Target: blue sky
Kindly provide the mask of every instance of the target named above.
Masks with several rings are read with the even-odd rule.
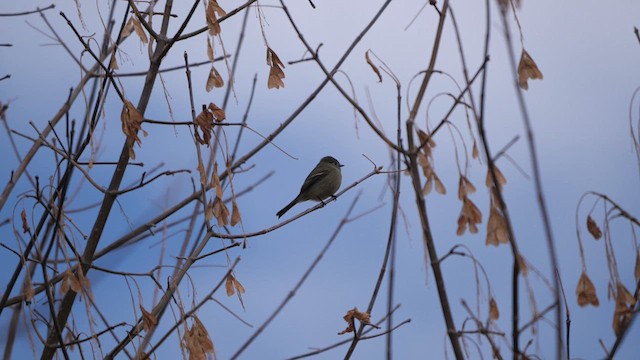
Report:
[[[575,290],[581,269],[576,237],[576,207],[581,194],[593,190],[607,194],[632,214],[640,214],[638,164],[629,133],[629,105],[640,80],[637,70],[640,45],[633,32],[640,6],[637,2],[553,1],[524,1],[518,14],[526,47],[544,75],[544,80],[530,81],[525,97],[532,120],[545,193],[572,320],[572,358],[602,358],[598,338],[608,345],[614,340],[610,323],[614,302],[607,299],[607,272],[603,241],[594,242],[583,227],[590,200],[579,211],[589,275],[596,285],[601,304],[599,308],[577,308]],[[233,249],[228,256],[241,258],[236,275],[246,289],[244,311],[236,299],[219,292],[216,298],[257,328],[275,309],[326,243],[358,192],[362,193],[354,214],[360,214],[384,204],[380,209],[347,225],[294,299],[241,358],[284,358],[345,339],[335,334],[345,327],[342,317],[351,307],[366,308],[384,252],[391,202],[384,175],[377,175],[328,206],[278,230],[250,240],[247,250]],[[305,176],[322,156],[333,155],[343,164],[343,187],[366,175],[373,167],[361,154],[386,167],[390,164],[388,150],[362,120],[355,120],[350,105],[329,84],[274,143],[299,160],[293,160],[271,145],[248,162],[249,171],[235,175],[235,189],[242,189],[273,170],[273,177],[238,201],[245,231],[256,231],[276,224],[276,212],[296,195]],[[486,121],[492,152],[496,152],[518,135],[520,139],[497,164],[508,179],[505,192],[520,250],[548,278],[551,273],[535,193],[523,124],[516,100],[501,22],[492,3],[492,31],[487,93]],[[420,1],[394,2],[341,68],[353,84],[357,99],[368,112],[375,111],[389,137],[395,136],[396,92],[388,77],[379,85],[363,56],[369,48],[390,67],[402,83],[402,121],[408,117],[406,101],[413,102],[419,81],[411,79],[427,66],[437,20],[435,12],[427,7],[406,31],[406,27],[424,3]],[[9,72],[13,77],[0,83],[0,101],[11,102],[7,117],[12,128],[34,136],[28,120],[41,129],[57,110],[81,74],[63,50],[32,28],[46,29],[37,15],[0,21],[1,43],[13,42],[12,48],[0,48],[0,77]],[[263,135],[269,134],[301,104],[324,77],[314,63],[286,65],[305,53],[280,10],[265,6],[265,32],[270,45],[285,63],[285,89],[266,90],[265,44],[253,9],[250,17],[235,83],[237,99],[231,98],[226,110],[230,123],[242,120],[254,75],[258,75],[258,85],[248,124]],[[446,351],[451,356],[430,266],[426,267],[409,177],[402,177],[401,207],[406,216],[398,227],[395,301],[400,304],[394,321],[413,320],[393,333],[396,358],[443,358]],[[436,137],[435,166],[449,193],[428,196],[427,205],[439,255],[456,244],[464,244],[485,267],[500,310],[499,330],[509,332],[511,250],[484,246],[484,237],[489,201],[484,183],[486,169],[475,160],[468,175],[479,191],[471,197],[484,213],[480,235],[455,235],[460,203],[456,197],[458,177],[454,152],[460,141],[444,128]],[[142,172],[164,162],[166,169],[190,169],[192,173],[161,179],[140,192],[122,196],[112,212],[100,248],[192,193],[191,177],[197,182],[195,150],[188,129],[146,126],[149,135],[135,151],[145,168],[128,168],[124,185],[137,181]],[[331,67],[378,9],[379,1],[315,1],[317,10],[303,2],[287,4],[310,44],[324,44],[319,52],[326,66]],[[121,278],[91,272],[92,287],[101,309],[115,322],[132,320],[139,296]],[[197,314],[209,331],[220,359],[229,358],[253,331],[212,302]],[[442,265],[457,326],[467,316],[460,299],[476,309],[475,275],[469,259],[451,258]],[[481,63],[485,22],[483,4],[453,3],[471,74]],[[125,271],[147,271],[156,264],[163,248],[161,230],[156,236],[100,259],[98,265]],[[457,86],[447,77],[435,74],[416,122],[419,127],[433,126],[447,111],[452,100],[440,93],[457,93]],[[119,101],[112,92],[99,130],[104,136],[99,159],[115,160],[122,146]],[[634,250],[629,224],[614,219],[611,231],[622,281],[633,289]],[[163,75],[176,122],[190,118],[189,99],[183,70]],[[190,271],[197,302],[224,274],[225,259],[213,257]],[[463,82],[453,29],[448,21],[436,68]],[[164,63],[166,67],[182,64],[184,50],[194,62],[206,59],[206,42],[202,36],[177,44]],[[60,3],[46,15],[77,56],[81,48],[57,11],[62,10],[79,25],[74,3]],[[146,48],[132,37],[123,48],[122,72],[147,69]],[[204,92],[208,66],[193,69],[195,103],[222,102],[223,91]],[[539,336],[523,335],[522,345],[530,338],[538,340],[532,345],[542,358],[552,358],[551,316],[540,325]],[[171,120],[159,82],[145,116],[152,119]],[[0,211],[0,220],[18,218],[23,205],[18,196],[29,189],[24,179],[15,189],[11,201]],[[355,359],[377,359],[385,352],[383,337],[360,343]],[[5,184],[17,162],[2,132],[0,150],[5,156],[0,166],[0,184]],[[87,28],[83,34],[103,33],[94,2],[81,2]],[[222,26],[225,49],[233,53],[242,16],[237,16]],[[168,230],[164,261],[170,264],[182,242],[184,228]],[[44,180],[51,174],[52,156],[42,152],[28,170]],[[544,308],[551,299],[544,283],[530,276],[539,308]],[[629,359],[639,350],[631,341],[640,331],[636,322],[618,357]],[[2,13],[48,6],[46,2],[28,1],[2,5]],[[121,80],[127,95],[135,103],[142,87],[141,78]],[[88,187],[68,206],[79,207],[101,199]],[[471,147],[464,112],[457,110],[451,118]],[[7,251],[0,251],[3,274],[12,271],[18,259]],[[32,355],[22,326],[15,358]],[[262,139],[247,131],[240,145],[240,154],[254,147]],[[377,320],[385,314],[386,281],[371,318]],[[176,340],[165,343],[160,358],[180,355]],[[152,284],[139,279],[146,308],[151,306]],[[111,170],[96,167],[91,174],[106,186]],[[76,218],[85,234],[91,229],[93,212]],[[2,226],[0,232],[7,246],[17,247],[10,227]],[[532,316],[523,287],[521,304],[523,323]],[[342,358],[346,347],[321,354],[320,359]],[[84,104],[78,101],[70,116],[80,120]],[[189,31],[204,25],[201,8]],[[7,327],[9,311],[0,316],[0,335]],[[186,285],[181,295],[187,305],[194,295]],[[228,11],[239,3],[221,0],[220,5]],[[312,204],[298,204],[285,219]],[[343,73],[336,76],[342,85],[350,89]],[[25,152],[30,143],[18,139],[19,148]],[[219,242],[212,240],[206,250],[218,249]],[[235,139],[235,130],[229,128],[226,139]],[[77,321],[83,324],[84,310],[79,310]],[[104,339],[103,349],[110,349],[111,339]],[[601,205],[593,216],[602,221]],[[192,213],[189,206],[176,217]],[[521,48],[518,40],[514,45],[517,57]],[[227,78],[224,65],[215,66]],[[7,279],[2,276],[0,286],[4,289]]]

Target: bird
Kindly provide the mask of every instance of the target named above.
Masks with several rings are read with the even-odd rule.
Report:
[[[288,204],[276,214],[279,219],[283,215],[295,205],[300,202],[311,200],[321,202],[328,197],[333,196],[340,187],[342,180],[341,169],[344,165],[340,164],[338,160],[330,156],[324,156],[319,162],[313,170],[309,173],[302,186],[298,195]]]

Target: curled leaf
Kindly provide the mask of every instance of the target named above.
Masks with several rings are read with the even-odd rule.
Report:
[[[364,324],[372,325],[370,321],[370,314],[366,312],[360,312],[355,306],[353,309],[349,310],[343,318],[348,324],[347,328],[337,334],[341,335],[352,332],[355,330],[354,324],[356,319],[360,321],[363,325]]]
[[[367,63],[372,69],[377,76],[378,78],[378,82],[382,82],[382,77],[380,72],[378,68],[371,60],[369,56],[370,49],[365,52],[365,58]]]
[[[587,228],[590,234],[597,240],[599,240],[602,236],[602,232],[595,221],[593,219],[590,215],[587,218]]]

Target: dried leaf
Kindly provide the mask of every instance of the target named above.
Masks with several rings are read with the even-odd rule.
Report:
[[[116,54],[114,52],[111,57],[109,67],[111,68],[109,69],[118,70],[119,68],[119,66],[116,58]]]
[[[476,141],[474,140],[473,144],[472,153],[472,157],[473,159],[477,159],[479,156],[479,152]]]
[[[224,86],[224,81],[220,74],[217,71],[214,66],[212,66],[206,83],[206,91],[209,92],[214,88],[220,88]]]
[[[140,39],[146,45],[149,41],[147,36],[141,24],[138,19],[134,18],[131,19],[133,19],[132,23],[136,33]]]
[[[21,212],[21,218],[23,233],[26,233],[30,231],[30,227],[29,227],[25,209],[23,207],[23,209]]]
[[[205,10],[206,20],[209,34],[212,36],[218,35],[221,31],[219,23],[215,14],[216,12],[216,5],[219,9],[219,6],[217,6],[217,2],[210,0]]]
[[[197,115],[194,121],[194,134],[197,142],[202,145],[207,145],[207,148],[210,144],[210,140],[212,136],[213,120],[213,115],[203,106],[203,111]]]
[[[202,162],[200,161],[199,160],[197,167],[200,177],[200,183],[202,186],[206,186],[206,174],[205,169]]]
[[[231,296],[235,294],[234,279],[233,275],[229,274],[226,279],[225,284],[225,288],[227,296]]]
[[[502,190],[502,186],[506,184],[507,182],[506,178],[504,176],[497,166],[494,165],[494,169],[496,177],[496,179],[498,182],[498,188]],[[489,188],[493,188],[493,183],[491,173],[491,172],[488,168],[485,181],[485,185]]]
[[[35,291],[33,287],[32,282],[31,274],[28,270],[25,275],[25,281],[24,288],[25,286],[24,294],[25,292],[25,297],[24,299],[26,303],[30,303],[32,299],[33,299],[35,295]]]
[[[209,61],[214,61],[214,50],[209,37],[207,37],[207,54]]]
[[[216,197],[222,200],[223,191],[221,186],[221,182],[219,178],[218,171],[218,164],[219,163],[215,162],[211,180],[211,186],[214,187],[216,193]]]
[[[189,360],[207,360],[207,354],[212,353],[215,360],[217,357],[212,341],[206,329],[198,317],[194,315],[193,318],[194,322],[191,328],[184,333],[183,338],[183,342],[189,353]]]
[[[371,325],[370,318],[370,314],[366,312],[360,312],[355,306],[353,309],[349,310],[343,318],[348,324],[347,328],[337,334],[342,336],[343,334],[352,332],[355,330],[354,325],[354,321],[355,319],[359,320],[362,324],[366,324]]]
[[[597,240],[599,240],[602,236],[602,232],[595,221],[593,219],[590,215],[587,218],[587,228],[590,234]]]
[[[491,297],[489,304],[489,311],[490,319],[493,320],[498,320],[500,315],[499,314],[499,310],[497,306],[497,304],[494,298],[495,297]]]
[[[486,245],[491,245],[498,246],[499,244],[508,243],[508,230],[506,220],[498,208],[493,207],[490,209],[490,213],[487,225]]]
[[[147,332],[152,329],[157,325],[157,318],[152,314],[145,310],[143,306],[140,303],[139,307],[142,313],[143,325],[144,328]]]
[[[461,175],[459,181],[458,197],[461,201],[462,200],[468,195],[474,193],[476,190],[475,186],[464,176]]]
[[[212,113],[213,117],[213,119],[217,122],[221,122],[226,119],[226,114],[224,110],[220,108],[215,104],[211,102],[208,106],[208,110]]]
[[[370,49],[365,52],[365,55],[366,61],[378,77],[378,82],[382,83],[382,77],[380,72],[378,68],[371,60],[369,56]]]
[[[528,267],[526,262],[523,256],[519,253],[517,255],[517,260],[520,270],[524,276],[527,276],[528,274]]]
[[[219,228],[225,226],[229,224],[229,216],[230,214],[228,209],[222,200],[217,196],[214,201],[213,208],[213,215],[217,220]]]
[[[283,80],[285,77],[284,70],[283,72],[284,65],[279,58],[275,52],[271,49],[267,47],[267,63],[270,68],[268,79],[268,89],[275,88],[277,89],[285,86]]]
[[[138,135],[138,132],[142,130],[145,137],[148,133],[141,129],[141,124],[143,120],[143,116],[133,104],[126,99],[121,113],[122,130],[130,142],[129,155],[131,159],[135,160],[135,153],[133,149],[134,143],[141,145],[141,140]]]
[[[616,303],[613,321],[613,329],[616,336],[620,336],[625,330],[630,323],[635,305],[636,301],[632,294],[628,290],[621,282],[617,282],[616,287]]]
[[[134,23],[133,25],[134,17],[130,17],[126,24],[123,28],[121,34],[121,39],[124,39],[129,36],[134,29]]]
[[[235,198],[232,202],[232,208],[231,223],[230,221],[231,226],[234,226],[240,222],[241,218],[238,206],[235,200]]]
[[[599,302],[594,284],[592,282],[584,271],[583,271],[581,275],[576,289],[577,300],[579,306],[583,307],[590,304],[596,307],[599,306]]]
[[[205,206],[205,220],[208,222],[212,220],[213,218],[213,203],[214,202],[210,201],[207,204],[206,208]]]
[[[436,192],[442,195],[445,195],[446,193],[446,189],[435,172],[434,170],[433,175],[433,177],[435,182],[435,186]]]
[[[466,197],[463,200],[463,205],[458,220],[458,227],[456,232],[459,237],[464,234],[468,226],[470,233],[476,234],[478,231],[477,223],[478,224],[482,222],[482,213],[472,201]]]
[[[528,88],[528,79],[543,79],[543,75],[532,58],[530,56],[527,51],[523,49],[518,67],[518,84],[522,89],[527,90]]]
[[[71,272],[70,268],[67,268],[67,269],[63,275],[63,276],[59,290],[59,295],[63,295],[67,293],[70,287],[71,278],[73,277],[73,273]]]

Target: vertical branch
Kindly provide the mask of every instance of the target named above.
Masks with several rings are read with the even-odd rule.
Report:
[[[518,84],[517,66],[513,49],[510,29],[507,18],[507,6],[501,6],[501,15],[505,33],[505,40],[510,64],[513,75],[513,83],[525,128],[529,150],[538,206],[542,220],[552,269],[552,273],[559,270],[554,238],[552,232],[546,202],[543,190],[539,162],[531,122],[522,90]],[[563,333],[560,325],[562,322],[562,309],[560,306],[560,296],[559,281],[558,277],[552,275],[553,281],[553,289],[554,303],[556,307],[555,315],[556,337],[556,359],[562,358]]]

